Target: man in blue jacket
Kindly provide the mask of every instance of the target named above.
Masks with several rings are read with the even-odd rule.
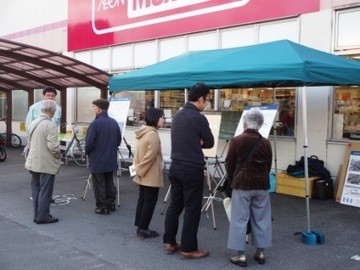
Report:
[[[98,99],[92,102],[96,117],[94,121],[90,125],[87,132],[85,146],[85,151],[89,156],[92,179],[96,203],[95,214],[109,215],[110,211],[115,211],[116,192],[113,180],[113,174],[118,168],[118,162],[117,158],[118,152],[118,147],[121,142],[121,132],[118,124],[115,119],[108,116],[109,101],[105,99]]]

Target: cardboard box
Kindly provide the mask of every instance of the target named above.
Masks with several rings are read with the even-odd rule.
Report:
[[[276,176],[276,193],[284,194],[289,195],[301,197],[305,198],[306,193],[305,178],[299,178],[293,177],[284,173],[278,173]],[[312,189],[313,185],[313,181],[318,178],[316,177],[309,177],[309,197],[311,198]]]

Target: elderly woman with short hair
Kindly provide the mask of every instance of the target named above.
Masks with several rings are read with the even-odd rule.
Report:
[[[268,139],[260,137],[259,130],[263,124],[264,120],[264,116],[259,108],[251,108],[244,116],[244,132],[231,140],[226,159],[226,168],[227,172],[233,179],[231,187],[233,188],[232,195],[230,226],[228,240],[228,248],[238,251],[238,255],[230,258],[231,262],[242,267],[247,267],[247,262],[245,252],[247,223],[250,221],[251,227],[251,237],[252,243],[256,248],[256,252],[253,258],[260,264],[264,264],[265,260],[264,249],[271,246],[272,242],[271,207],[269,192],[270,185],[269,180],[269,174],[271,169],[272,159],[272,150],[271,145]],[[247,162],[244,162],[259,138],[260,141],[258,147],[254,152]],[[243,164],[239,170],[239,164]]]

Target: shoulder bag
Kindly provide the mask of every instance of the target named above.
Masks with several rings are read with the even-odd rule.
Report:
[[[239,162],[237,165],[234,173],[233,176],[226,176],[222,187],[220,191],[224,192],[228,196],[227,197],[223,199],[223,203],[228,220],[230,221],[231,211],[231,198],[232,190],[231,186],[233,178],[237,173],[239,171],[244,167],[258,148],[262,139],[262,137],[260,133],[259,136],[252,149],[245,160],[245,161],[239,164]],[[249,229],[249,225],[248,223],[247,234],[248,234],[250,230]]]

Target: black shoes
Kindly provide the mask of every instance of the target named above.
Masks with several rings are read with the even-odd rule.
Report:
[[[107,207],[105,208],[99,208],[99,207],[95,209],[95,213],[98,214],[105,215],[109,215],[111,211],[112,212],[116,211],[116,209],[115,204],[110,204],[112,205],[107,205]]]
[[[264,252],[257,252],[254,256],[253,258],[260,264],[265,264],[265,257]]]
[[[240,255],[242,256],[236,256],[230,257],[230,262],[237,265],[241,267],[245,267],[247,266],[247,262],[246,257],[245,255]]]
[[[107,208],[96,208],[95,211],[96,214],[105,215],[109,215],[110,213],[109,209]]]
[[[108,209],[111,213],[112,212],[116,211],[116,208],[114,204],[112,205],[108,205]]]
[[[35,220],[33,221],[37,224],[46,224],[55,223],[59,221],[58,218],[55,218],[51,216],[46,220],[42,221],[38,220]]]
[[[148,238],[152,238],[160,236],[158,235],[160,234],[155,231],[149,230],[150,229],[145,230],[139,229],[137,232],[137,236],[141,239]]]

